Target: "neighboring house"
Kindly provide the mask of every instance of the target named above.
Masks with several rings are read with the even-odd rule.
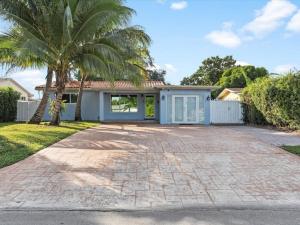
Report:
[[[242,88],[226,88],[217,96],[217,100],[230,101],[239,101],[241,100],[240,96],[241,94]]]
[[[200,86],[184,86],[166,85],[160,81],[147,81],[143,83],[141,87],[136,87],[127,81],[116,81],[112,87],[111,82],[99,81],[87,81],[84,85],[84,89],[82,103],[82,116],[83,120],[107,121],[142,121],[151,120],[160,122],[162,124],[210,124],[210,97],[212,87]],[[72,81],[66,84],[65,93],[63,97],[67,104],[67,109],[62,114],[62,120],[74,120],[77,95],[80,83],[77,81]],[[54,97],[55,85],[53,83],[50,95],[53,100]],[[43,91],[45,86],[36,86],[36,90]],[[50,120],[50,116],[47,112],[43,120]]]
[[[20,100],[27,101],[32,99],[33,95],[13,79],[9,78],[0,78],[0,87],[10,87],[17,91],[21,94]]]

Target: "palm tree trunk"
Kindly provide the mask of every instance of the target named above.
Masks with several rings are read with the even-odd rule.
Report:
[[[60,117],[62,98],[65,87],[66,75],[61,72],[62,71],[57,71],[56,74],[56,86],[57,90],[56,95],[55,104],[50,125],[58,126],[60,123]]]
[[[44,115],[46,107],[48,102],[49,96],[49,91],[51,87],[52,83],[53,75],[53,70],[49,68],[48,69],[46,80],[46,85],[44,91],[43,96],[39,105],[36,111],[32,117],[29,122],[29,124],[40,124]]]
[[[86,79],[86,77],[84,74],[81,79],[80,87],[77,99],[76,107],[75,116],[75,121],[82,121],[81,112],[81,107],[82,97],[83,93],[84,83]]]

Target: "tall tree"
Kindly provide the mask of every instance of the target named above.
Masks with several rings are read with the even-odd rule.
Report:
[[[21,32],[13,34],[9,33],[6,37],[15,39],[22,49],[28,50],[44,61],[55,73],[56,79],[56,99],[51,124],[58,125],[63,92],[71,70],[76,68],[89,73],[100,74],[105,79],[112,81],[117,76],[127,73],[134,65],[128,65],[127,57],[124,59],[120,46],[125,49],[131,40],[124,42],[124,38],[128,32],[134,33],[135,39],[139,39],[139,44],[148,45],[151,39],[138,27],[129,27],[125,28],[134,12],[133,10],[123,5],[121,0],[57,0],[51,1],[37,0],[33,1],[29,0],[3,0],[0,4],[0,13],[6,19],[13,22],[15,27],[16,25]],[[103,31],[110,32],[110,36],[102,38],[101,34]],[[135,67],[136,71],[142,68]]]
[[[45,89],[43,91],[43,95],[38,107],[29,122],[31,124],[40,124],[44,115],[48,102],[50,91],[51,85],[52,87],[53,74],[53,70],[50,68],[48,68],[47,72]]]
[[[212,97],[215,98],[225,89],[223,88],[242,88],[246,87],[254,81],[255,79],[269,76],[269,74],[267,70],[263,67],[255,67],[250,65],[248,66],[237,66],[229,69],[225,71],[220,79],[216,84],[219,88],[214,90],[212,93]]]
[[[268,72],[265,68],[261,67],[247,66],[237,66],[232,68],[225,71],[217,84],[219,86],[223,88],[243,88],[250,84],[253,81],[258,78],[268,76]]]
[[[166,71],[164,70],[148,70],[148,79],[151,80],[157,81],[161,81],[165,83],[165,81]]]
[[[8,40],[4,38],[0,37],[0,63],[6,67],[8,72],[12,71],[16,68],[20,69],[33,68],[41,68],[45,65],[42,60],[34,55],[30,52],[22,51],[22,54],[19,54],[20,50],[17,47],[16,43],[12,40]],[[30,123],[39,124],[41,121],[45,111],[49,96],[49,90],[52,83],[53,71],[48,68],[48,72],[46,78],[46,87],[43,96],[39,105],[35,113],[29,122]],[[17,30],[13,31],[17,33]]]
[[[197,71],[193,74],[190,76],[184,78],[181,82],[182,85],[215,85],[219,80],[224,71],[235,66],[236,62],[236,60],[234,60],[232,56],[227,56],[223,58],[218,56],[214,56],[216,57],[211,57],[204,60]]]

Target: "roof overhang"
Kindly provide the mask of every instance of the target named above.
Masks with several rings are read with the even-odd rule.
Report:
[[[213,90],[218,88],[220,87],[214,86],[199,86],[183,85],[166,85],[162,87],[159,87],[159,89],[166,90]]]
[[[234,93],[235,94],[240,95],[242,89],[235,89],[225,88],[217,97],[217,99],[221,99],[226,96],[230,93]]]

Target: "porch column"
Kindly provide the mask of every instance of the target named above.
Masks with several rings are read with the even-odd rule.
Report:
[[[100,121],[104,121],[104,93],[105,92],[101,91],[99,93],[99,117]]]

